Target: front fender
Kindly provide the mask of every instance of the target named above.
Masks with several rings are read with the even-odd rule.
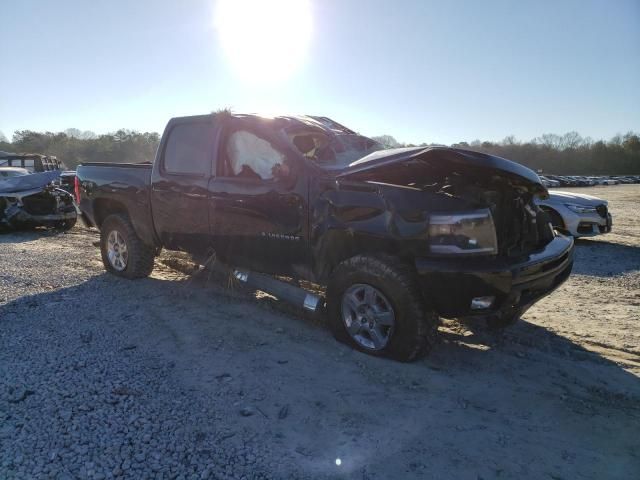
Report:
[[[312,268],[318,280],[326,280],[335,266],[354,255],[366,253],[373,254],[383,253],[403,258],[411,258],[424,251],[428,225],[428,216],[425,205],[413,203],[409,197],[413,197],[416,192],[404,192],[400,195],[389,194],[389,190],[374,184],[337,182],[333,185],[329,185],[316,197],[316,201],[311,205],[310,225],[310,242],[312,254]],[[418,192],[421,198],[425,197],[425,192]]]

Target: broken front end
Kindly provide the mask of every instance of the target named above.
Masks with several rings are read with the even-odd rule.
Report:
[[[69,229],[76,223],[77,214],[72,195],[65,191],[51,184],[52,178],[58,176],[50,172],[40,174],[32,174],[11,179],[11,184],[4,180],[0,186],[0,230],[7,230],[42,226],[63,229]]]
[[[392,254],[414,264],[426,300],[442,317],[490,316],[517,317],[532,304],[558,287],[570,274],[573,261],[573,240],[554,231],[549,218],[534,202],[535,195],[547,195],[535,172],[507,160],[474,152],[443,148],[429,148],[375,153],[353,164],[337,178],[336,189],[326,189],[316,211],[316,248],[328,253],[346,247],[361,254],[370,250]],[[336,237],[336,232],[344,232],[332,243],[325,238]]]

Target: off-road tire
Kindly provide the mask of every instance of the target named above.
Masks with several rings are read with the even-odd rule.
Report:
[[[385,357],[404,362],[409,362],[427,354],[436,342],[439,317],[428,305],[420,291],[415,272],[410,266],[393,257],[358,255],[343,262],[336,267],[328,284],[327,293],[327,310],[329,327],[337,340],[347,344],[358,350],[372,355]],[[342,316],[342,300],[344,292],[355,284],[368,284],[382,292],[392,305],[395,316],[395,327],[387,345],[382,350],[374,350],[363,347],[355,341],[347,331]]]
[[[101,228],[100,245],[102,260],[106,270],[111,273],[125,278],[132,279],[148,277],[151,273],[154,267],[155,249],[145,244],[137,235],[130,221],[126,215],[120,214],[114,214],[107,217],[102,224]],[[116,230],[125,240],[128,252],[128,257],[126,268],[120,271],[112,267],[107,255],[107,241],[109,234],[112,230]]]

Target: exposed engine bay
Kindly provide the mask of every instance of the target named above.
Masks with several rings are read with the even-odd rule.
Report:
[[[515,257],[526,254],[547,244],[553,239],[554,235],[549,216],[538,207],[533,201],[533,194],[525,188],[515,185],[506,178],[498,176],[494,176],[487,178],[479,178],[475,176],[452,176],[447,178],[439,192],[466,199],[471,199],[490,209],[496,228],[498,243],[499,253],[509,257]]]
[[[498,254],[509,257],[520,257],[545,246],[555,237],[549,216],[534,203],[535,195],[546,195],[545,191],[523,178],[506,172],[451,161],[452,151],[441,151],[436,149],[421,154],[403,162],[396,162],[350,175],[348,179],[404,187],[426,193],[425,205],[433,213],[489,208],[495,227],[498,245]]]
[[[73,200],[73,196],[64,190],[51,184],[52,180],[58,177],[60,172],[47,172],[39,174],[30,174],[22,176],[17,176],[0,182],[0,230],[9,230],[40,226],[51,227],[66,230],[72,228],[76,222],[77,215]]]

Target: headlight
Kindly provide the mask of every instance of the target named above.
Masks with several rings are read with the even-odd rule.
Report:
[[[579,214],[589,214],[596,213],[596,207],[588,206],[573,204],[566,204],[564,205],[572,211]]]
[[[491,214],[488,208],[468,213],[431,215],[429,227],[430,252],[434,254],[453,255],[488,255],[497,253],[497,244],[496,231]]]

